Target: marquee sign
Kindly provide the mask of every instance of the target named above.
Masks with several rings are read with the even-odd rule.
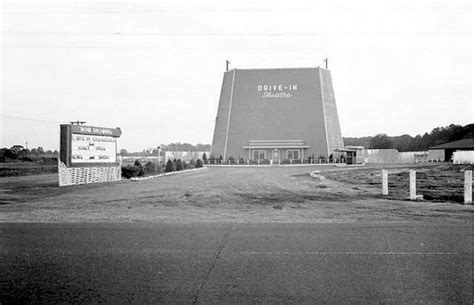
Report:
[[[61,125],[61,143],[60,160],[67,166],[75,166],[101,164],[110,164],[117,163],[117,139],[121,134],[121,130],[118,128],[107,128],[76,125]]]
[[[116,154],[117,148],[116,138],[105,136],[94,136],[78,134],[73,133],[71,141],[71,163],[87,163],[116,162]]]
[[[99,182],[112,181],[120,180],[120,163],[117,159],[117,140],[122,133],[120,128],[108,128],[78,125],[62,124],[60,128],[59,178],[60,186],[65,185]]]

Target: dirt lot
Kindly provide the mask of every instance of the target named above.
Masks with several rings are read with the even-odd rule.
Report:
[[[123,181],[115,183],[76,186],[61,188],[57,187],[57,176],[53,174],[36,176],[0,178],[0,222],[136,222],[282,222],[286,223],[303,222],[372,222],[424,220],[441,219],[451,221],[471,222],[473,207],[457,203],[462,195],[462,171],[466,168],[443,164],[431,164],[426,166],[416,166],[419,173],[419,193],[433,200],[417,202],[412,202],[405,199],[408,195],[407,176],[408,170],[407,166],[389,166],[390,198],[383,198],[380,194],[380,166],[337,167],[331,166],[243,168],[212,167],[198,171],[140,181]],[[320,170],[316,178],[310,177],[309,172]]]

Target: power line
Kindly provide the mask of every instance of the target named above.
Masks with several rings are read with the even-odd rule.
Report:
[[[183,9],[179,10],[173,9],[163,9],[155,10],[151,9],[143,10],[85,10],[81,11],[67,10],[57,10],[17,11],[12,10],[10,11],[3,11],[3,14],[55,14],[59,13],[70,14],[165,14],[194,13],[264,13],[273,14],[279,10],[272,9],[196,9],[190,8],[192,9]],[[291,12],[300,11],[306,11],[309,9],[307,8],[290,7],[292,8],[286,8],[284,12],[293,11]]]
[[[0,114],[0,116],[10,119],[19,120],[25,120],[38,122],[51,123],[63,123],[65,122],[57,121],[47,120],[37,119],[29,118],[25,117],[15,116]]]
[[[2,45],[2,47],[13,48],[54,48],[77,49],[121,49],[125,50],[129,49],[132,50],[137,49],[164,51],[200,51],[198,50],[207,51],[219,51],[238,50],[262,50],[269,51],[267,50],[276,51],[320,51],[322,48],[300,48],[296,47],[290,48],[281,48],[283,47],[271,48],[267,47],[263,48],[253,48],[249,47],[231,48],[233,47],[225,48],[165,48],[149,46],[95,46],[85,45],[81,46],[69,45]]]
[[[86,35],[109,36],[269,36],[273,37],[288,36],[296,36],[311,37],[322,36],[321,34],[309,33],[241,33],[233,32],[223,33],[213,32],[207,33],[185,32],[180,33],[178,32],[110,32],[36,32],[32,31],[28,32],[12,31],[3,31],[4,34],[9,35],[26,35],[24,36],[33,35],[75,35],[82,36]]]

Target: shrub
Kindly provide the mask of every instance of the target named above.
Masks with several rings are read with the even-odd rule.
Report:
[[[174,162],[169,159],[166,164],[165,171],[168,172],[172,172],[176,171],[176,168]]]
[[[207,161],[207,157],[205,152],[202,157],[202,158],[204,162]],[[199,159],[198,158],[198,160],[199,160]]]
[[[136,167],[134,166],[128,165],[126,166],[121,168],[121,174],[123,178],[129,179],[133,177],[136,177],[137,175]]]
[[[157,172],[157,168],[156,164],[150,161],[146,163],[144,169],[146,174],[147,173],[153,173]]]
[[[176,162],[176,171],[179,171],[183,170],[184,166],[183,168],[183,164],[181,160],[182,159],[178,159]]]
[[[194,169],[195,167],[195,162],[196,161],[192,160],[188,162],[183,162],[184,168],[185,169]]]
[[[198,168],[202,168],[203,166],[203,162],[199,159],[197,159],[195,167]]]
[[[144,167],[143,166],[139,160],[136,160],[134,163],[134,167],[136,167],[137,175],[138,176],[143,176],[145,173]]]

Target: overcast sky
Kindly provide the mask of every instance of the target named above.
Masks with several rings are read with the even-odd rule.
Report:
[[[59,124],[77,120],[86,121],[88,125],[122,128],[123,135],[119,141],[119,148],[138,150],[172,142],[211,143],[226,58],[234,68],[323,67],[323,59],[328,57],[343,136],[369,136],[384,132],[390,135],[417,134],[454,123],[464,125],[473,122],[472,80],[472,5],[470,0],[416,1],[152,1],[25,1],[2,1],[2,81],[0,147],[29,143],[30,148],[39,146],[56,150],[59,146]]]

